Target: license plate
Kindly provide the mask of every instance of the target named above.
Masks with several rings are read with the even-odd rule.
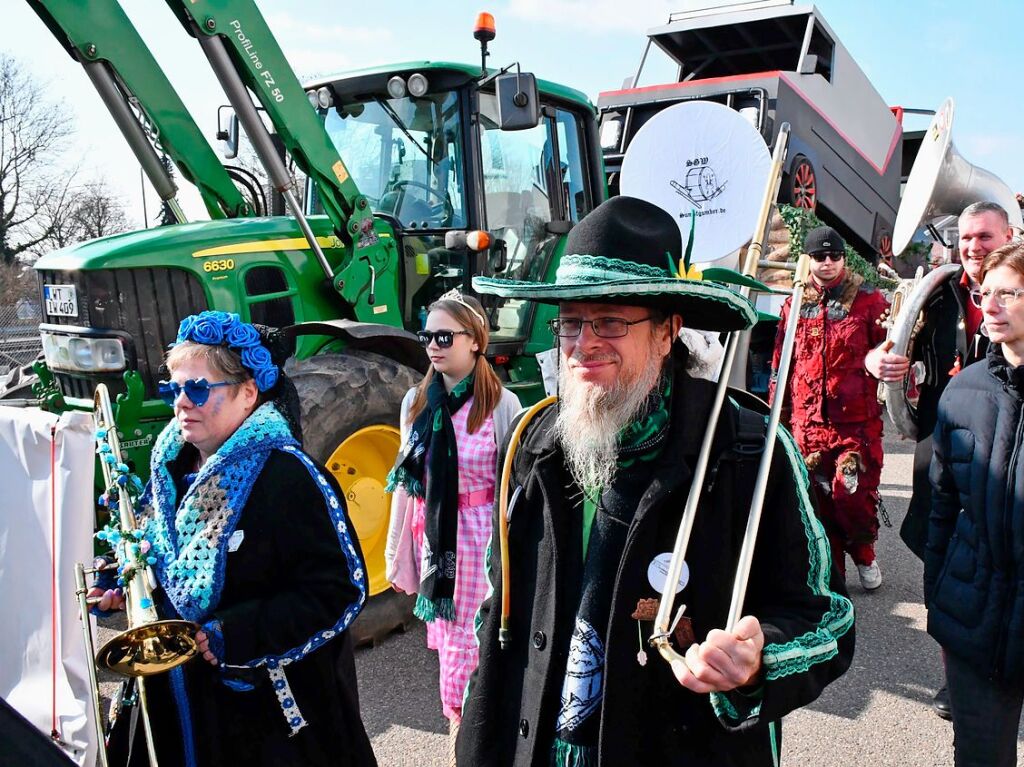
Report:
[[[78,311],[76,289],[74,285],[44,285],[44,294],[45,314],[53,316],[78,317]]]

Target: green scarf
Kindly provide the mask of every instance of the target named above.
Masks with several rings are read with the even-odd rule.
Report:
[[[561,705],[556,724],[557,736],[552,747],[552,764],[556,767],[591,767],[597,765],[598,714],[603,701],[605,654],[604,640],[606,635],[615,574],[625,546],[626,536],[643,492],[649,484],[651,463],[659,454],[667,439],[673,376],[669,370],[659,384],[650,394],[642,416],[621,431],[619,438],[618,470],[610,488],[584,491],[582,530],[583,555],[578,566],[582,568],[582,585],[561,694]]]
[[[475,377],[471,374],[455,385],[450,393],[445,388],[442,375],[435,373],[427,391],[427,404],[412,424],[407,444],[388,477],[387,491],[391,492],[399,485],[404,486],[409,493],[425,500],[425,522],[418,598],[413,612],[424,621],[430,622],[438,618],[449,621],[455,621],[454,595],[457,555],[458,498],[459,482],[457,444],[451,416],[459,410],[473,395]]]

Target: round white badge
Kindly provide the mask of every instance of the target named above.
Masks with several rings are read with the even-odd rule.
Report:
[[[664,593],[670,563],[672,556],[671,552],[666,552],[656,556],[649,564],[647,573],[650,584],[658,593]],[[675,593],[681,592],[687,584],[689,579],[689,569],[685,560],[682,565],[678,582],[676,586]]]

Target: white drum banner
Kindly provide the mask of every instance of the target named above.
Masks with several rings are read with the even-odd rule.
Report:
[[[771,161],[765,140],[746,118],[724,105],[706,101],[691,101],[675,105],[658,113],[643,125],[629,144],[622,164],[620,188],[622,194],[647,200],[672,214],[679,225],[685,247],[691,229],[691,213],[695,214],[695,236],[691,262],[711,263],[729,257],[749,241],[759,211],[768,177]]]
[[[86,656],[79,617],[74,570],[76,562],[88,563],[92,560],[94,443],[91,415],[84,413],[67,413],[59,417],[36,409],[0,407],[0,476],[3,480],[0,520],[0,609],[5,626],[0,636],[0,696],[48,736],[55,728],[66,752],[77,764],[92,767],[96,759],[95,729],[92,720]],[[51,607],[54,593],[57,601],[56,622]],[[51,442],[56,446],[51,459]]]

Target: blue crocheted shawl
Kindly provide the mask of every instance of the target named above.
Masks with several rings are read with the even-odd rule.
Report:
[[[181,617],[202,624],[218,605],[223,587],[227,548],[253,486],[272,450],[298,445],[284,418],[272,403],[265,403],[254,411],[222,446],[203,465],[195,481],[179,501],[175,484],[167,465],[178,457],[185,443],[178,422],[172,419],[157,439],[151,459],[152,471],[150,483],[140,505],[140,519],[154,552],[158,577],[170,602]]]

